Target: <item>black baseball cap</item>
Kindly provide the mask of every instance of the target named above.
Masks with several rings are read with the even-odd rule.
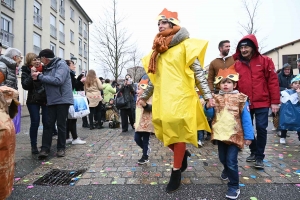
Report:
[[[54,58],[55,56],[52,50],[50,49],[44,49],[39,53],[38,58],[44,57],[47,58]]]

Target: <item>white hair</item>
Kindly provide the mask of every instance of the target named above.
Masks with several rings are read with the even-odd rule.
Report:
[[[21,56],[22,55],[21,51],[17,50],[19,49],[13,48],[10,48],[6,49],[6,50],[4,54],[4,56],[6,56],[12,59],[14,56]]]

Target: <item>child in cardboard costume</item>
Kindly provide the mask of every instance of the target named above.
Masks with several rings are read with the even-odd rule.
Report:
[[[0,86],[0,179],[2,184],[0,184],[0,199],[5,199],[11,194],[12,190],[14,177],[15,157],[15,144],[16,146],[15,134],[16,134],[12,118],[17,114],[19,102],[17,101],[18,95],[18,91],[12,88],[5,86]],[[4,75],[0,70],[0,85],[5,79]]]

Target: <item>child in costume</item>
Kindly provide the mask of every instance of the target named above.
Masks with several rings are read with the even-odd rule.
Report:
[[[149,98],[146,103],[143,101],[139,101],[140,97],[143,93],[146,88],[148,87],[149,78],[146,73],[141,79],[138,85],[137,94],[136,112],[135,133],[134,139],[138,146],[142,147],[143,153],[142,158],[138,160],[138,164],[144,164],[149,162],[149,155],[150,151],[149,142],[150,134],[154,132],[154,128],[152,122],[152,97]]]
[[[254,132],[252,124],[247,100],[247,96],[234,89],[236,87],[239,76],[236,72],[233,66],[226,69],[220,69],[216,78],[214,84],[218,85],[220,89],[219,94],[214,95],[215,107],[210,109],[206,104],[205,110],[208,117],[213,119],[212,124],[212,141],[218,140],[218,147],[219,161],[223,164],[224,168],[220,176],[222,180],[229,180],[228,185],[228,190],[226,194],[226,198],[233,199],[237,199],[240,193],[239,185],[238,162],[238,155],[239,149],[243,149],[244,145],[250,145],[254,137]]]
[[[291,80],[291,89],[287,89],[283,91],[281,91],[281,104],[279,116],[279,125],[278,129],[281,130],[280,143],[280,144],[284,144],[286,143],[285,138],[286,140],[287,131],[297,131],[299,142],[300,140],[300,74],[299,74]]]

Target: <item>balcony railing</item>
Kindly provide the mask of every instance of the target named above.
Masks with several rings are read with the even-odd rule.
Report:
[[[51,8],[54,8],[52,9],[57,10],[57,0],[51,0]]]
[[[79,55],[82,55],[82,48],[83,47],[79,46]]]
[[[42,28],[42,17],[38,14],[36,13],[35,12],[33,17],[34,19],[34,25],[38,26],[38,27]]]
[[[82,35],[82,26],[79,26],[79,34]]]
[[[64,44],[65,44],[65,34],[63,32],[59,31],[59,41]]]
[[[1,0],[1,4],[11,9],[12,10],[14,10],[14,0]]]
[[[41,51],[41,47],[34,45],[33,48],[35,54],[38,55],[39,55],[40,51]]]
[[[2,29],[1,28],[0,35],[0,40],[3,46],[10,47],[14,46],[13,45],[13,40],[14,36],[13,34],[6,31]]]
[[[59,12],[60,16],[63,18],[65,18],[65,8],[61,6],[60,5]]]
[[[56,27],[50,24],[50,35],[55,38],[57,38],[57,31]]]
[[[87,52],[88,51],[84,50],[84,58],[87,58]]]
[[[87,32],[88,31],[84,30],[84,38],[87,39]]]

